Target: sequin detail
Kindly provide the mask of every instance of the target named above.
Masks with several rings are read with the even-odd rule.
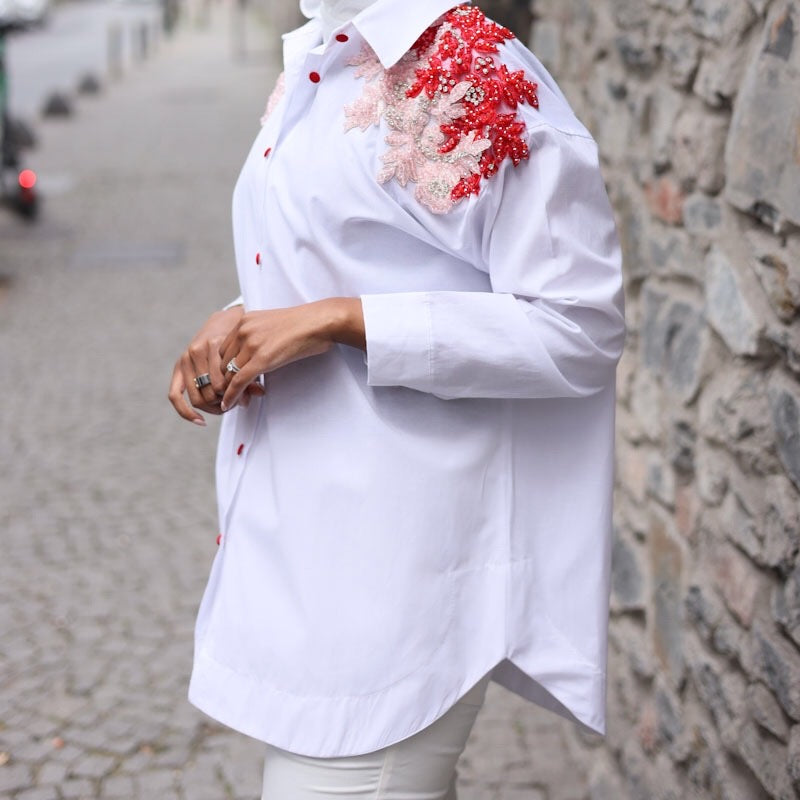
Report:
[[[373,50],[366,44],[346,63],[356,68],[354,75],[367,81],[361,96],[345,108],[345,131],[354,128],[366,130],[384,120],[389,129],[378,180],[381,184],[393,179],[404,187],[410,181],[416,184],[415,195],[418,201],[437,214],[447,213],[460,199],[480,192],[482,180],[492,177],[506,158],[516,166],[530,155],[523,137],[525,124],[515,111],[522,102],[538,108],[537,85],[526,79],[523,71],[510,72],[504,64],[495,62],[498,46],[514,36],[509,30],[488,19],[479,8],[465,4],[450,11],[428,28],[397,64],[385,71]]]
[[[285,93],[285,80],[284,73],[280,72],[275,85],[268,99],[264,113],[260,119],[260,123],[262,127],[273,112]]]

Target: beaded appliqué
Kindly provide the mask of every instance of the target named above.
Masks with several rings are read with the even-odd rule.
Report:
[[[356,68],[354,76],[367,80],[363,95],[345,108],[345,131],[355,127],[365,130],[385,119],[390,131],[386,139],[389,149],[382,157],[383,166],[377,177],[382,184],[394,178],[404,187],[410,180],[416,184],[415,197],[435,214],[445,213],[469,194],[479,194],[482,180],[492,177],[507,157],[516,166],[530,154],[522,135],[526,127],[514,111],[519,104],[527,102],[538,109],[537,84],[526,79],[523,71],[510,72],[504,64],[497,64],[492,55],[499,52],[497,45],[515,37],[508,29],[486,18],[479,8],[463,4],[450,11],[425,31],[398,63],[385,71],[373,50],[365,43],[360,53],[346,63]]]
[[[260,119],[260,123],[262,128],[282,98],[285,92],[285,79],[284,72],[281,72],[276,80],[276,83],[268,99],[264,113]]]

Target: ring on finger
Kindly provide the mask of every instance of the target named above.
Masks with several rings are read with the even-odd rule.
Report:
[[[199,375],[194,378],[194,383],[195,387],[199,390],[211,384],[211,379],[209,373],[204,373]]]
[[[237,373],[240,371],[240,367],[236,364],[233,358],[226,364],[226,371],[233,373]]]

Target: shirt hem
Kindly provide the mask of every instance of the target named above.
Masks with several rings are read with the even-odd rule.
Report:
[[[510,691],[577,724],[590,732],[605,735],[605,715],[592,710],[605,707],[605,673],[586,669],[584,665],[572,664],[554,674],[546,670],[534,675],[524,667],[524,658],[511,660],[501,654],[485,663],[485,667],[456,682],[451,673],[437,677],[431,673],[401,682],[380,693],[358,697],[307,697],[287,694],[218,662],[201,651],[196,656],[188,693],[189,702],[211,718],[243,734],[284,750],[309,757],[348,757],[376,751],[414,735],[440,718],[488,672],[492,672],[492,679]],[[387,719],[383,731],[377,735],[364,734],[363,719]],[[397,709],[430,708],[428,713],[401,723],[397,718]]]

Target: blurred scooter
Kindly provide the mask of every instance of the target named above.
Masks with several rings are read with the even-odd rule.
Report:
[[[8,111],[8,98],[5,62],[5,37],[12,26],[0,19],[0,200],[23,217],[30,220],[35,219],[39,208],[39,197],[36,187],[37,177],[34,171],[29,169],[20,169],[20,145],[18,137],[14,133]]]

